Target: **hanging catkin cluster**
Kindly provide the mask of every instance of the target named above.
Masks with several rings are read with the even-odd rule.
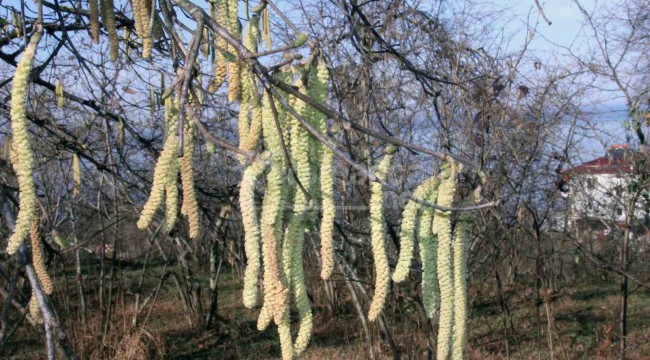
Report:
[[[11,96],[11,124],[13,135],[11,160],[18,179],[19,195],[19,208],[14,231],[8,241],[7,252],[10,255],[14,254],[20,245],[28,235],[37,209],[35,185],[32,176],[33,156],[30,144],[25,106],[27,100],[28,86],[28,81],[37,47],[42,35],[40,31],[33,34],[16,68],[14,75]]]
[[[264,151],[244,170],[240,191],[240,203],[245,232],[245,249],[247,261],[243,298],[246,307],[255,306],[260,299],[257,293],[259,272],[262,268],[263,303],[258,320],[258,329],[263,330],[273,322],[277,324],[283,359],[291,359],[303,352],[309,343],[313,326],[312,311],[307,293],[303,263],[303,249],[306,231],[315,224],[306,221],[315,204],[320,201],[328,204],[329,209],[323,220],[325,229],[329,229],[330,239],[333,225],[334,210],[331,178],[332,156],[331,151],[324,157],[321,143],[314,140],[303,125],[294,117],[289,115],[277,101],[266,93],[260,101],[258,86],[245,65],[241,65],[241,93],[239,122],[240,146],[243,150]],[[308,95],[317,101],[324,102],[327,97],[327,70],[324,63],[309,62],[300,68],[295,68],[292,76],[283,71],[274,75],[284,81],[295,80],[295,85],[301,93]],[[287,97],[289,102],[298,114],[325,134],[325,116],[294,97]],[[258,26],[259,17],[254,15],[244,33],[244,44],[250,51],[256,51],[260,32]],[[264,173],[266,188],[263,197],[261,215],[256,211],[255,186]],[[291,329],[290,309],[294,303],[299,317],[299,324],[294,340]],[[287,172],[285,150],[289,158],[294,174]],[[321,175],[329,178],[323,186],[325,190],[321,191],[319,179]],[[319,196],[327,193],[327,201]]]
[[[183,124],[179,124],[179,115],[177,107],[178,99],[174,100],[170,96],[165,99],[165,123],[166,127],[165,140],[162,151],[155,166],[152,187],[149,197],[142,210],[137,225],[140,229],[145,229],[151,224],[156,212],[165,200],[165,223],[168,230],[173,228],[178,216],[178,203],[179,197],[178,184],[178,176],[180,171],[182,193],[181,214],[188,218],[190,238],[197,238],[200,234],[200,214],[194,184],[193,164],[194,142],[194,124],[195,120],[193,106],[197,104],[195,98],[190,98],[186,109],[187,121]],[[177,154],[179,145],[178,126],[183,126],[183,156],[178,159]]]

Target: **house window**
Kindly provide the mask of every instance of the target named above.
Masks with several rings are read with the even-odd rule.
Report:
[[[621,197],[623,193],[623,189],[622,186],[616,186],[614,190],[616,194],[616,196]]]
[[[619,217],[620,216],[623,214],[623,209],[621,207],[617,207],[616,209],[616,213]]]
[[[589,189],[593,189],[594,188],[596,183],[596,179],[594,178],[588,178],[587,181],[587,186]]]

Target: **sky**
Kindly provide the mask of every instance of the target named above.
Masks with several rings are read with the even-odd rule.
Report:
[[[548,25],[540,15],[534,0],[504,0],[506,6],[510,7],[514,18],[519,21],[509,25],[515,30],[524,29],[528,26],[535,28],[535,33],[529,47],[529,53],[551,62],[562,62],[563,58],[561,54],[566,51],[557,46],[569,48],[579,53],[589,45],[588,30],[583,27],[583,16],[578,7],[573,0],[540,0],[540,4],[552,24]],[[604,152],[603,142],[609,144],[626,142],[626,134],[623,123],[626,113],[626,105],[624,100],[618,99],[601,100],[596,104],[585,105],[584,110],[594,114],[590,120],[593,138],[584,139],[584,147],[586,152],[584,157],[599,156]],[[583,7],[589,11],[605,3],[594,0],[579,0]],[[585,99],[588,104],[589,99]]]

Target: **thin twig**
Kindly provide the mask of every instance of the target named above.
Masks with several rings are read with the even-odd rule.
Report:
[[[535,3],[538,9],[538,10],[545,21],[549,26],[553,24],[552,23],[548,18],[545,13],[540,3],[539,4],[539,0],[534,0]]]

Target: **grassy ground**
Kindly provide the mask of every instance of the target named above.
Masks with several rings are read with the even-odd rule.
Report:
[[[277,359],[280,353],[276,327],[261,332],[256,329],[257,310],[246,310],[241,303],[241,283],[239,275],[226,271],[220,276],[218,320],[211,329],[193,327],[187,320],[172,282],[168,281],[155,304],[151,317],[141,333],[130,331],[130,323],[133,313],[133,295],[128,292],[129,284],[137,280],[138,266],[123,268],[120,274],[127,284],[115,291],[117,309],[102,352],[99,348],[101,341],[101,316],[91,311],[88,315],[87,326],[83,327],[74,315],[63,320],[81,357],[85,359],[106,358],[106,353],[117,359],[140,358],[190,359]],[[506,295],[510,317],[504,315],[499,299],[488,285],[483,291],[476,287],[471,288],[469,359],[548,359],[547,313],[545,306],[536,307],[534,291],[524,288],[507,288]],[[565,289],[551,297],[554,356],[558,359],[615,359],[618,354],[618,296],[616,283],[612,281]],[[369,350],[364,340],[356,313],[346,300],[347,289],[343,285],[338,290],[343,307],[336,307],[334,317],[322,304],[322,299],[315,295],[314,333],[311,344],[302,359],[367,359]],[[417,321],[416,311],[407,305],[397,310],[389,304],[386,313],[393,337],[404,358],[425,359],[427,351],[425,326]],[[629,322],[628,359],[650,359],[650,294],[646,289],[632,292],[629,303]],[[44,359],[42,335],[26,322],[0,351],[0,358],[17,359]],[[373,347],[377,359],[392,358],[389,348],[383,343]],[[97,300],[88,289],[89,310],[97,309]],[[67,305],[60,296],[54,298],[60,311]],[[371,324],[371,333],[378,340],[379,327]],[[155,279],[151,277],[145,287],[151,290],[155,285]],[[207,277],[198,276],[203,287],[207,289]],[[208,296],[204,290],[203,308],[208,308]],[[67,304],[76,304],[75,297]]]

